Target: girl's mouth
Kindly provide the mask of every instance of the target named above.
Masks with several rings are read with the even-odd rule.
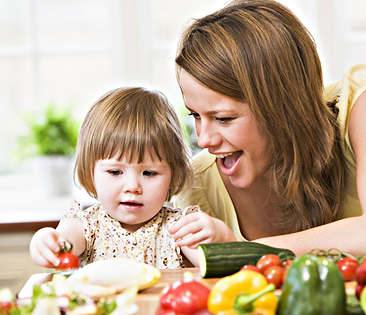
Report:
[[[227,175],[229,176],[233,174],[235,170],[235,166],[237,165],[240,158],[243,153],[243,151],[236,151],[229,155],[221,158],[218,158],[220,167],[223,174]]]
[[[132,201],[129,201],[125,202],[121,202],[119,203],[125,206],[129,206],[136,207],[143,206],[143,204],[141,203],[136,202]]]

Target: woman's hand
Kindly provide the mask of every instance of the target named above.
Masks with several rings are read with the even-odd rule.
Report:
[[[236,238],[230,228],[222,221],[216,218],[210,216],[202,211],[198,211],[187,215],[179,220],[174,226],[169,229],[169,231],[173,236],[176,241],[178,246],[196,247],[200,243],[208,243],[223,242],[236,241]]]
[[[30,253],[31,257],[35,263],[43,267],[53,268],[58,266],[60,262],[57,256],[66,240],[62,236],[56,229],[47,227],[39,230],[34,234],[30,243]]]

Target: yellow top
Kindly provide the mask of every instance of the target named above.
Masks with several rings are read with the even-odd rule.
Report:
[[[198,205],[201,209],[209,214],[222,220],[231,228],[235,235],[240,240],[245,240],[240,231],[239,225],[234,206],[226,189],[222,180],[215,162],[217,158],[204,150],[193,158],[192,165],[194,172],[194,181],[192,187],[187,188],[173,199],[175,206],[182,208],[192,205]],[[366,65],[357,65],[350,68],[344,75],[342,80],[327,87],[325,91],[325,99],[332,100],[338,96],[339,100],[337,104],[339,111],[338,120],[341,132],[342,144],[345,156],[347,167],[347,171],[345,187],[345,199],[342,218],[361,215],[361,206],[358,197],[356,185],[356,166],[354,154],[349,140],[348,127],[350,113],[353,105],[362,92],[366,90]]]

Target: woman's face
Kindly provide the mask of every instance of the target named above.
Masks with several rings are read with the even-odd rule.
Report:
[[[218,168],[222,176],[226,176],[234,187],[241,188],[248,188],[257,180],[262,179],[268,169],[270,162],[270,158],[268,141],[263,132],[259,128],[247,103],[242,102],[229,97],[209,89],[189,74],[184,69],[180,69],[180,79],[179,83],[182,91],[186,106],[195,120],[195,126],[198,138],[198,146],[205,148],[212,154],[216,155]]]

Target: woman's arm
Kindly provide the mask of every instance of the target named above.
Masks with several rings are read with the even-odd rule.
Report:
[[[364,91],[355,103],[350,114],[349,127],[349,135],[351,144],[355,155],[357,170],[357,185],[358,195],[363,211],[363,215],[356,217],[346,218],[338,221],[296,233],[258,239],[255,241],[272,246],[289,248],[294,251],[297,255],[308,252],[314,248],[327,249],[336,248],[354,255],[366,255],[366,153],[366,125],[365,121],[366,115],[366,91]]]

